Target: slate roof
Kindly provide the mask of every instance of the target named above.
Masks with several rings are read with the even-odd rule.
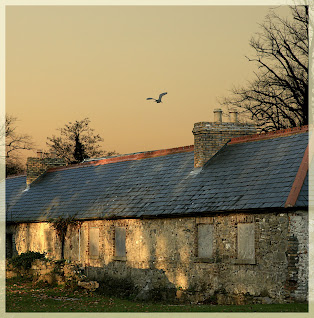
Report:
[[[302,186],[300,193],[296,202],[296,206],[301,207],[308,207],[309,205],[309,187],[308,176],[308,172],[306,176],[306,177]]]
[[[60,216],[74,216],[79,219],[109,218],[152,217],[199,214],[219,211],[221,212],[256,209],[283,208],[298,170],[308,143],[308,133],[304,132],[286,136],[226,145],[201,169],[194,169],[194,152],[175,153],[163,156],[131,161],[125,161],[100,165],[88,165],[73,169],[64,169],[48,172],[27,191],[23,191],[26,186],[26,175],[6,179],[7,221],[24,222],[43,221]],[[308,183],[307,178],[302,187],[295,207],[308,207]]]

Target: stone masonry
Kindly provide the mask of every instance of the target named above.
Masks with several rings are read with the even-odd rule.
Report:
[[[130,278],[143,298],[150,292],[163,291],[174,291],[174,297],[183,301],[200,302],[211,302],[223,304],[268,303],[280,302],[307,301],[308,271],[308,254],[307,211],[295,212],[268,212],[251,214],[227,213],[215,214],[205,217],[196,217],[153,219],[128,219],[83,221],[80,226],[69,227],[65,244],[65,258],[84,267],[89,279],[100,281],[106,277],[121,280]],[[32,251],[46,252],[47,256],[56,259],[60,258],[61,244],[50,223],[27,223],[8,226],[8,230],[13,234],[16,253]],[[239,223],[253,224],[254,237],[253,246],[255,252],[249,261],[238,259],[238,227]],[[206,252],[211,257],[198,257],[199,238],[198,229],[199,224],[209,224],[212,248]],[[114,239],[120,239],[119,245],[123,245],[122,252],[126,255],[117,257],[115,251],[117,244]],[[125,229],[118,238],[115,234],[115,228]],[[122,236],[125,232],[125,243]],[[205,226],[200,234],[204,232]]]

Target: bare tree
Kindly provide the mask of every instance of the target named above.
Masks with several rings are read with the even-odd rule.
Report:
[[[267,131],[294,127],[308,124],[309,120],[308,115],[308,62],[309,44],[308,29],[309,17],[308,6],[291,6],[292,19],[283,18],[279,16],[273,11],[267,16],[265,22],[260,25],[261,31],[251,38],[250,45],[255,51],[255,57],[247,57],[249,61],[257,64],[257,71],[253,80],[248,82],[244,87],[233,88],[231,96],[225,98],[220,101],[221,104],[230,108],[236,108],[239,112],[250,116],[262,130]]]
[[[11,115],[7,114],[5,118],[5,123],[0,127],[1,147],[4,147],[5,166],[6,170],[6,176],[22,173],[25,169],[25,168],[19,157],[20,157],[20,150],[32,150],[34,146],[32,139],[29,135],[25,134],[18,133],[16,124],[17,118]]]
[[[7,114],[5,120],[5,126],[2,126],[0,134],[5,136],[5,155],[6,159],[10,158],[15,160],[19,155],[21,150],[32,150],[34,146],[32,139],[29,135],[25,134],[21,134],[16,132],[17,127],[16,124],[17,118],[11,115]]]
[[[66,124],[64,128],[59,128],[60,136],[56,137],[57,136],[48,137],[49,142],[47,144],[51,151],[55,151],[57,157],[62,158],[69,164],[72,163],[77,163],[81,162],[85,159],[95,157],[110,156],[116,154],[115,151],[107,152],[100,149],[99,142],[103,141],[99,134],[94,134],[94,129],[90,128],[90,120],[86,118],[80,121],[70,122]]]

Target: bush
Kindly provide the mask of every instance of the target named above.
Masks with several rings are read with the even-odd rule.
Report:
[[[39,259],[44,259],[46,255],[39,252],[28,251],[30,252],[22,253],[18,256],[14,256],[13,258],[9,260],[9,263],[14,267],[18,269],[22,269],[26,270],[31,268],[31,265],[34,260]]]
[[[95,291],[100,294],[106,296],[113,297],[111,296],[120,297],[126,299],[133,299],[138,292],[138,291],[134,284],[130,279],[126,278],[118,278],[112,277],[108,275],[105,275],[102,280],[99,281],[99,288]]]

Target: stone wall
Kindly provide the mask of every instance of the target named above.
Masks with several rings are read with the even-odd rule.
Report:
[[[306,214],[295,213],[289,215],[289,240],[287,252],[288,264],[288,276],[286,282],[286,289],[289,294],[294,298],[302,300],[306,300],[306,296],[308,293],[308,279],[309,273],[308,244],[309,240],[308,223],[308,215]]]
[[[308,226],[307,211],[286,213],[240,214],[220,214],[210,217],[195,218],[133,219],[84,221],[80,226],[70,227],[67,234],[65,245],[65,258],[83,265],[90,279],[100,280],[111,277],[121,282],[125,279],[133,281],[143,300],[151,292],[163,292],[166,297],[173,295],[180,299],[195,302],[214,302],[232,304],[286,302],[297,300],[307,301],[308,269]],[[61,254],[61,245],[50,223],[34,223],[32,224],[19,224],[7,228],[13,233],[16,250],[20,253],[29,250],[44,252],[50,257],[58,259]],[[198,234],[198,227],[202,224],[211,224],[209,236],[211,248],[204,250],[204,226]],[[238,224],[252,224],[249,232],[238,232],[243,229]],[[115,232],[116,227],[125,229],[125,243],[121,233],[116,237]],[[248,239],[239,238],[239,235],[249,235]],[[115,246],[120,249],[120,255],[116,255]],[[247,240],[251,245],[242,246]],[[124,246],[127,253],[123,256]]]
[[[49,284],[63,284],[67,283],[68,286],[76,286],[79,282],[81,286],[83,282],[84,283],[88,284],[92,282],[87,281],[85,276],[81,272],[81,270],[77,264],[67,263],[64,261],[50,260],[46,258],[42,259],[35,259],[31,264],[30,268],[17,267],[7,261],[6,264],[6,278],[8,279],[14,277],[27,277],[31,279],[35,282],[45,282]]]

